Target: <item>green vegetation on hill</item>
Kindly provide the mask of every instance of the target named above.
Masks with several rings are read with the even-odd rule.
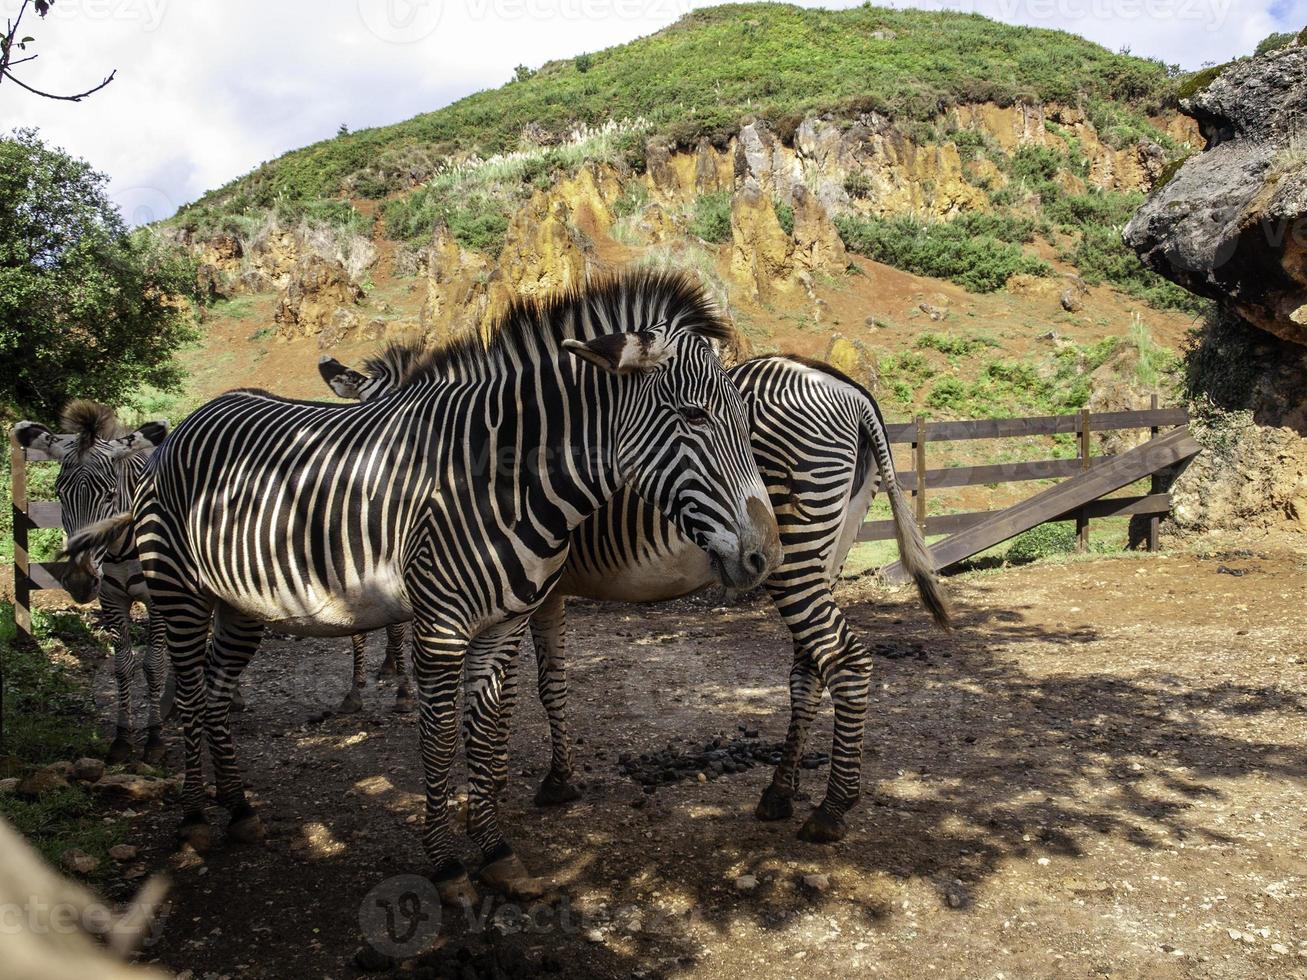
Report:
[[[382,196],[436,173],[445,156],[475,152],[484,156],[516,149],[526,130],[559,138],[579,124],[594,126],[611,119],[642,117],[650,122],[654,134],[685,146],[704,136],[722,143],[747,116],[764,115],[784,135],[806,113],[827,112],[848,116],[874,109],[902,122],[935,120],[950,104],[986,101],[1009,104],[1026,98],[1082,105],[1125,141],[1135,132],[1150,132],[1145,114],[1173,101],[1176,70],[1155,61],[1115,53],[1069,33],[1001,24],[974,14],[893,9],[870,6],[834,11],[775,4],[725,5],[693,12],[662,32],[579,59],[552,62],[497,89],[477,93],[444,108],[394,125],[343,134],[285,155],[201,199],[185,211],[215,207],[228,211],[273,207],[278,202],[335,197],[347,189],[364,196]],[[643,136],[632,133],[630,150],[642,150]]]

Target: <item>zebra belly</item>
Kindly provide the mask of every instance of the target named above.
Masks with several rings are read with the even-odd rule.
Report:
[[[681,597],[719,581],[707,554],[690,542],[680,542],[671,549],[649,553],[638,559],[633,558],[620,565],[595,565],[579,560],[568,560],[560,586],[565,594],[598,600],[633,602],[658,602]]]
[[[297,636],[337,637],[377,629],[412,619],[412,610],[398,576],[377,576],[364,580],[355,580],[334,591],[311,589],[302,594],[284,590],[269,591],[260,594],[216,592],[216,598],[240,612],[262,621],[275,630]]]

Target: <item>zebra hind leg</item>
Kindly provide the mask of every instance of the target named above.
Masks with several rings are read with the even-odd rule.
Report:
[[[165,628],[166,641],[175,680],[175,711],[183,734],[184,776],[182,794],[183,816],[179,831],[179,843],[202,853],[212,847],[212,831],[204,812],[208,801],[205,787],[203,766],[204,732],[207,697],[205,678],[205,662],[211,615],[211,609],[199,599],[170,594],[163,597],[152,597]]]
[[[229,718],[231,701],[241,673],[259,647],[264,628],[261,622],[222,605],[214,618],[213,640],[206,671],[208,694],[205,709],[205,725],[217,789],[217,801],[230,812],[229,837],[237,842],[251,843],[263,839],[264,833],[260,819],[248,801],[239,772]]]
[[[537,806],[561,805],[576,800],[582,795],[573,782],[573,757],[566,713],[567,689],[565,662],[565,600],[557,589],[537,609],[530,622],[536,656],[539,699],[548,716],[551,738],[551,769],[538,788],[534,801]]]
[[[387,640],[384,657],[375,677],[379,680],[404,674],[403,659],[403,653],[407,630],[403,623],[386,626],[386,632]]]
[[[165,688],[169,678],[166,637],[161,619],[151,607],[149,619],[149,646],[144,664],[148,695],[148,711],[147,734],[144,755],[145,762],[152,765],[161,765],[165,761],[166,749],[162,736]]]
[[[842,839],[846,832],[845,815],[859,802],[866,712],[869,694],[871,662],[869,654],[856,639],[849,638],[844,654],[823,672],[834,706],[834,728],[830,770],[826,796],[797,832],[801,840],[817,843],[832,843]]]
[[[406,624],[400,623],[386,626],[386,644],[385,661],[393,665],[393,674],[398,677],[394,711],[402,713],[412,712],[416,706],[409,675],[404,664],[404,652],[408,642],[408,629]]]
[[[352,653],[352,674],[351,685],[339,706],[335,709],[335,714],[349,714],[361,712],[363,706],[361,693],[366,684],[366,644],[367,634],[360,633],[351,635]]]

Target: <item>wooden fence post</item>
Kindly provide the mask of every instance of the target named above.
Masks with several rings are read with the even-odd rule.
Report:
[[[1159,548],[1159,529],[1160,519],[1158,515],[1154,514],[1149,518],[1148,527],[1147,548],[1148,552],[1156,552]],[[1150,494],[1156,494],[1161,492],[1161,476],[1155,472],[1150,478]],[[1159,407],[1159,396],[1155,393],[1151,395],[1150,404],[1151,410],[1156,411]],[[1159,427],[1155,425],[1150,428],[1150,438],[1157,438],[1159,434]]]
[[[916,475],[916,515],[920,530],[924,536],[926,532],[927,518],[926,483],[926,421],[924,415],[917,415],[916,420],[916,440],[913,444]]]
[[[1079,428],[1079,449],[1082,471],[1088,471],[1091,466],[1090,451],[1091,447],[1090,434],[1091,429],[1090,412],[1087,408],[1081,410]],[[1087,551],[1089,544],[1089,519],[1083,510],[1078,515],[1076,520],[1077,532],[1077,551],[1082,552]]]
[[[20,632],[30,638],[32,634],[30,611],[31,586],[29,560],[27,483],[26,478],[26,453],[10,435],[10,441],[14,558],[15,623]]]

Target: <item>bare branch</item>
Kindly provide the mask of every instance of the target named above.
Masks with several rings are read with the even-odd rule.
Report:
[[[101,83],[80,93],[69,95],[59,95],[40,90],[19,80],[12,72],[13,66],[34,60],[38,56],[34,54],[14,60],[15,42],[22,19],[31,0],[23,0],[13,21],[7,21],[3,41],[3,49],[0,53],[0,82],[7,79],[25,90],[38,96],[54,100],[76,102],[106,87],[116,77],[116,68]],[[48,9],[48,4],[44,6],[38,4],[36,10],[43,19]],[[19,41],[19,50],[22,50],[23,41]],[[31,37],[23,40],[30,41]]]
[[[74,95],[57,95],[39,90],[22,82],[6,70],[2,75],[22,88],[32,93],[49,99],[77,102],[83,98],[102,89],[112,82],[116,74],[116,69],[99,84],[92,88]]]

